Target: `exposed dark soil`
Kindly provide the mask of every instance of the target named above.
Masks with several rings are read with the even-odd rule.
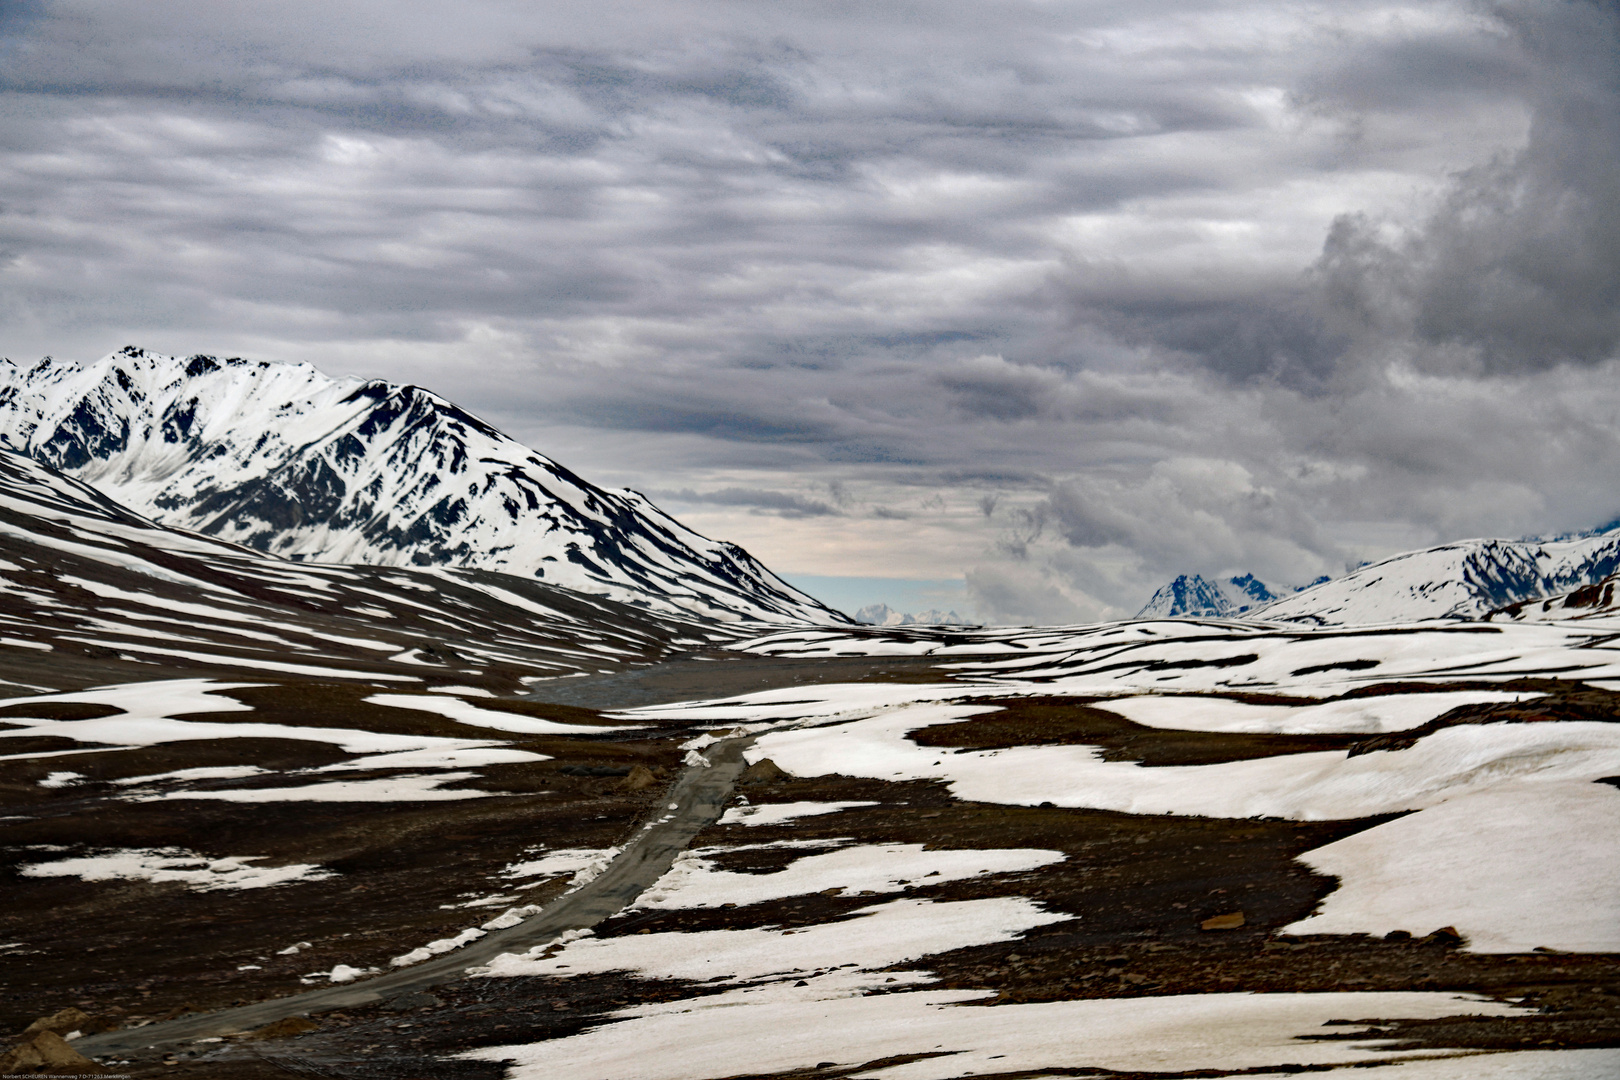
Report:
[[[1230,761],[1324,750],[1341,750],[1355,746],[1362,737],[1339,735],[1254,735],[1162,730],[1137,724],[1102,707],[1091,707],[1092,699],[1036,697],[1012,699],[965,699],[965,703],[993,705],[998,711],[955,723],[930,726],[908,733],[908,738],[922,746],[983,750],[1029,745],[1089,745],[1097,747],[1104,760],[1137,762],[1151,766],[1216,764]]]
[[[800,685],[869,681],[922,683],[952,682],[955,676],[938,665],[947,662],[924,657],[867,657],[777,658],[714,650],[605,675],[554,680],[538,685],[528,696],[540,701],[605,710],[631,708],[674,702],[726,697]]]

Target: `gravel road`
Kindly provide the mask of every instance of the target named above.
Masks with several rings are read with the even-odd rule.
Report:
[[[519,952],[550,941],[567,931],[590,928],[623,909],[667,871],[697,833],[718,819],[745,765],[742,754],[752,737],[725,739],[706,749],[710,767],[692,766],[681,772],[656,811],[598,878],[557,899],[520,925],[492,933],[439,958],[360,981],[209,1013],[189,1015],[148,1026],[85,1037],[74,1042],[74,1049],[88,1057],[105,1058],[163,1045],[254,1030],[284,1018],[382,1002],[466,977],[467,969],[483,965],[502,953]]]

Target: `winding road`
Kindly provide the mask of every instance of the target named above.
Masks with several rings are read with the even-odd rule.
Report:
[[[752,736],[720,740],[704,752],[711,765],[686,768],[623,850],[596,879],[562,896],[517,926],[494,932],[442,957],[364,980],[209,1013],[195,1014],[138,1028],[103,1033],[75,1040],[72,1047],[84,1056],[105,1058],[174,1043],[253,1030],[284,1018],[378,1003],[464,978],[468,969],[483,965],[504,953],[520,952],[551,941],[568,931],[590,928],[622,910],[667,871],[700,830],[716,821],[746,765],[742,756]]]

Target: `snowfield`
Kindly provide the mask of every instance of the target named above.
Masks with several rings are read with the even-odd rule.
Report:
[[[906,739],[907,732],[987,714],[991,707],[922,704],[887,710],[869,719],[761,735],[749,753],[751,759],[769,758],[794,776],[841,774],[889,780],[935,779],[945,781],[957,797],[968,801],[1026,805],[1050,804],[1140,814],[1189,814],[1226,818],[1277,817],[1305,820],[1364,817],[1423,808],[1463,794],[1518,780],[1595,780],[1620,773],[1620,726],[1597,723],[1450,727],[1424,737],[1408,750],[1351,756],[1341,750],[1251,759],[1212,765],[1148,767],[1129,762],[1103,760],[1096,749],[1084,746],[1025,746],[999,750],[944,752]]]
[[[1184,731],[1273,734],[1385,733],[1415,729],[1457,707],[1467,705],[1527,701],[1539,696],[1529,692],[1485,691],[1390,695],[1307,705],[1262,705],[1225,698],[1160,695],[1109,699],[1100,706],[1143,726]]]
[[[1045,1069],[1109,1069],[1126,1072],[1256,1071],[1279,1066],[1353,1064],[1411,1057],[1413,1052],[1391,1050],[1372,1033],[1360,1043],[1304,1041],[1331,1020],[1349,1017],[1421,1018],[1510,1014],[1513,1006],[1443,993],[1221,994],[972,1007],[986,995],[966,990],[870,994],[878,988],[855,977],[828,978],[799,988],[780,981],[692,1000],[624,1009],[612,1015],[620,1021],[584,1033],[538,1044],[496,1047],[463,1055],[478,1060],[511,1062],[513,1080],[567,1076],[575,1080],[682,1080],[784,1071],[831,1058],[845,1067],[901,1055],[923,1055],[924,1060],[860,1071],[862,1080],[939,1080],[944,1077]],[[701,1047],[701,1062],[690,1058]]]
[[[630,711],[623,715],[729,724],[759,733],[748,759],[768,759],[792,775],[942,781],[956,797],[970,802],[1086,808],[1152,815],[1330,820],[1410,813],[1303,856],[1304,863],[1341,881],[1318,912],[1290,929],[1300,933],[1420,933],[1451,924],[1481,953],[1546,949],[1620,952],[1620,789],[1597,781],[1620,775],[1620,724],[1592,722],[1462,724],[1430,732],[1404,748],[1353,754],[1342,750],[1297,753],[1195,766],[1153,766],[1104,759],[1093,746],[1068,745],[946,750],[918,745],[910,732],[994,714],[996,701],[1040,695],[1106,696],[1093,705],[1155,730],[1274,734],[1382,734],[1417,729],[1459,707],[1535,702],[1536,691],[1470,689],[1320,699],[1397,678],[1429,682],[1527,677],[1614,676],[1616,620],[1587,619],[1582,625],[1407,627],[1355,632],[1287,632],[1206,620],[1031,631],[912,632],[900,644],[911,652],[954,657],[964,638],[977,647],[998,641],[1012,657],[954,662],[968,685],[825,684]],[[741,644],[748,651],[797,656],[886,652],[894,642],[801,629]],[[1299,704],[1261,704],[1209,695],[1242,690],[1305,696]]]
[[[1341,881],[1317,914],[1287,928],[1299,934],[1387,933],[1394,930],[1421,931],[1443,924],[1465,929],[1471,951],[1524,953],[1541,947],[1574,952],[1620,952],[1620,795],[1611,784],[1537,779],[1462,793],[1423,810],[1307,853],[1302,862]]]

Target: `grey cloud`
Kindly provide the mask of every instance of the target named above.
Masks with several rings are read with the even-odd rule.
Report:
[[[1097,617],[1099,611],[1068,596],[1058,580],[1023,567],[980,567],[969,571],[965,576],[969,602],[982,619],[994,623],[1016,623],[1048,625],[1084,622]]]
[[[951,393],[958,408],[969,415],[1006,421],[1031,418],[1037,416],[1062,382],[1062,375],[1031,368],[1016,368],[989,357],[976,364],[962,366],[937,376],[939,383]]]
[[[731,487],[703,493],[688,489],[663,493],[662,498],[687,503],[743,507],[773,513],[790,518],[842,515],[842,511],[822,501],[787,492]]]
[[[1577,2],[1500,8],[1536,61],[1529,91],[1535,110],[1528,144],[1519,153],[1463,172],[1433,215],[1418,228],[1392,238],[1367,215],[1343,215],[1335,223],[1315,270],[1335,313],[1353,326],[1443,349],[1429,357],[1431,363],[1471,362],[1490,372],[1543,368],[1564,362],[1592,363],[1613,357],[1620,342],[1620,64],[1620,14],[1612,5]]]
[[[1452,100],[1476,102],[1521,91],[1534,111],[1529,141],[1521,150],[1460,172],[1429,218],[1413,228],[1354,210],[1338,216],[1324,239],[1321,255],[1303,274],[1170,281],[1134,273],[1116,263],[1072,259],[1053,283],[1077,320],[1239,381],[1267,380],[1320,393],[1346,365],[1379,364],[1398,354],[1430,367],[1463,365],[1494,372],[1605,360],[1620,346],[1620,64],[1620,14],[1610,5],[1574,0],[1493,6],[1496,33],[1431,35],[1351,46],[1344,57],[1302,80],[1294,94],[1301,107],[1345,124],[1345,154],[1358,152],[1367,114],[1398,109],[1418,97],[1443,116]]]

